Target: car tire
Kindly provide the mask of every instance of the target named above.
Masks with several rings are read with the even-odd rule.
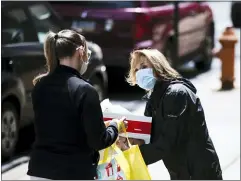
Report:
[[[195,66],[198,71],[207,71],[211,68],[213,56],[212,52],[213,46],[213,38],[209,35],[207,35],[204,41],[203,46],[203,51],[202,55],[201,60],[195,63]]]
[[[98,76],[94,76],[91,80],[91,83],[92,85],[96,90],[99,96],[99,100],[102,101],[106,98],[106,92],[105,88],[103,84],[103,82]]]
[[[18,127],[19,123],[18,118],[19,120],[19,115],[16,108],[13,103],[8,102],[4,102],[2,105],[1,127],[1,145],[2,157],[3,159],[7,159],[11,157],[14,153],[16,148],[16,146],[18,139]]]

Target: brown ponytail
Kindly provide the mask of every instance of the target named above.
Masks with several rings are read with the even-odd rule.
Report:
[[[58,61],[56,56],[55,45],[56,42],[55,38],[56,34],[52,32],[49,32],[47,35],[44,45],[44,53],[47,63],[47,73],[41,74],[34,78],[33,83],[34,85],[43,77],[54,71],[58,64]]]
[[[72,57],[76,51],[76,47],[77,49],[81,45],[85,47],[85,52],[87,52],[87,47],[85,37],[83,36],[79,33],[75,31],[66,29],[68,30],[62,30],[56,34],[57,33],[49,32],[47,35],[44,45],[44,53],[46,60],[47,68],[47,72],[38,76],[34,78],[33,82],[34,86],[42,77],[46,76],[54,71],[58,65],[59,64],[58,59],[61,59],[67,57]],[[85,55],[87,59],[87,53]]]

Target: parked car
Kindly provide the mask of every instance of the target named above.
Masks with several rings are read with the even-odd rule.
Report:
[[[102,47],[104,59],[104,63],[109,67],[122,67],[127,68],[129,63],[128,55],[134,49],[151,47],[156,48],[165,54],[168,58],[173,67],[177,67],[187,61],[194,60],[198,69],[209,69],[212,61],[212,55],[211,51],[214,46],[214,23],[212,11],[206,2],[188,1],[179,1],[179,17],[180,21],[178,22],[179,30],[179,51],[176,56],[174,49],[174,26],[176,22],[173,20],[174,10],[174,3],[167,1],[151,1],[144,0],[140,1],[51,1],[52,6],[63,18],[70,26],[77,28],[81,28],[88,39],[93,40]],[[178,56],[178,59],[173,58]]]
[[[241,2],[239,1],[232,1],[231,8],[231,19],[234,27],[237,28],[241,28]]]
[[[36,2],[32,1],[18,2],[2,2],[2,32],[1,63],[2,67],[1,72],[1,78],[2,92],[1,97],[2,109],[1,124],[2,128],[1,147],[3,159],[4,158],[10,157],[14,152],[16,144],[18,140],[18,130],[30,123],[33,118],[33,113],[31,101],[31,92],[33,88],[32,80],[36,75],[45,71],[45,61],[43,49],[43,44],[46,34],[49,30],[56,31],[64,29],[65,25],[61,22],[63,22],[51,8],[49,4],[45,2]],[[105,99],[105,95],[107,88],[107,75],[105,69],[106,69],[102,61],[102,52],[100,47],[96,44],[92,42],[88,42],[88,46],[92,53],[89,66],[87,71],[83,76],[90,81],[98,91],[101,100]]]

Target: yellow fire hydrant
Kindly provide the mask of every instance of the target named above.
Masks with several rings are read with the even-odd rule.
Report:
[[[226,90],[228,90],[234,88],[234,83],[235,77],[234,73],[235,65],[234,67],[235,61],[235,45],[237,42],[238,41],[236,36],[232,27],[227,27],[220,38],[219,41],[221,43],[222,47],[219,51],[215,52],[214,51],[214,56],[218,57],[221,60],[222,64],[222,72],[221,79],[222,85],[221,89]]]

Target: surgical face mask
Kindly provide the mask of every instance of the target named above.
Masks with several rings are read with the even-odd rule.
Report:
[[[80,73],[82,76],[86,71],[88,67],[88,63],[90,62],[86,62],[84,60],[81,66]]]
[[[88,67],[89,61],[91,55],[91,51],[89,49],[87,55],[87,60],[82,60],[83,63],[82,63],[80,71],[80,74],[83,75],[86,71]]]
[[[151,68],[144,68],[146,69],[141,69],[136,72],[136,79],[138,86],[146,90],[152,90],[154,87],[156,80],[155,76],[154,78],[153,69]]]

